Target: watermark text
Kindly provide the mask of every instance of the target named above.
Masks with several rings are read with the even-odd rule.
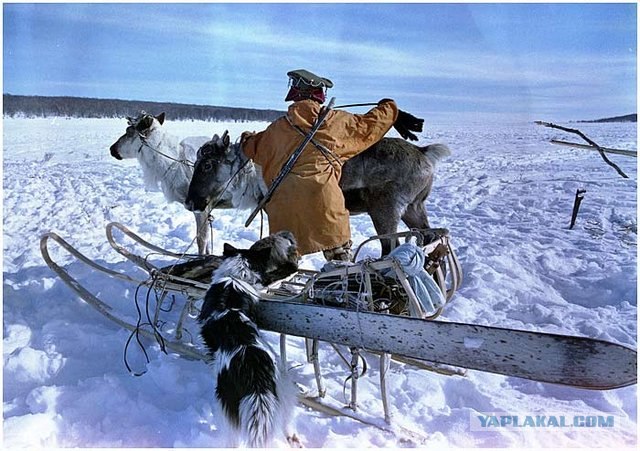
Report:
[[[470,427],[471,431],[517,430],[525,428],[615,428],[615,417],[611,415],[569,414],[512,414],[503,412],[501,413],[472,413],[470,417]]]

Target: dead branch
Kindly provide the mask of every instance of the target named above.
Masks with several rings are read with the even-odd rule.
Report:
[[[621,169],[606,156],[604,149],[592,140],[585,135],[579,130],[565,127],[554,124],[549,122],[539,121],[535,121],[536,124],[544,126],[549,128],[553,128],[561,130],[569,133],[573,133],[578,135],[598,151],[600,155],[605,162],[612,167],[624,178],[629,178]]]

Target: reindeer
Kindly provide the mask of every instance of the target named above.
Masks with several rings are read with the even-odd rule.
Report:
[[[111,155],[118,160],[136,157],[142,169],[145,186],[149,189],[156,190],[160,189],[168,202],[179,202],[184,204],[193,172],[192,163],[195,159],[198,147],[207,141],[208,137],[189,137],[180,142],[177,137],[170,135],[161,127],[165,119],[164,112],[155,117],[143,112],[136,118],[129,117],[126,132],[110,148]],[[207,253],[208,241],[207,225],[210,208],[205,207],[202,211],[194,212],[196,227],[196,240],[199,254]]]
[[[401,219],[410,229],[426,230],[430,228],[424,203],[431,191],[436,163],[452,153],[445,144],[433,144],[420,147],[399,138],[385,138],[368,149],[345,163],[342,170],[340,185],[344,195],[347,208],[352,215],[366,213],[371,217],[376,232],[380,235],[395,233]],[[185,203],[187,209],[196,212],[214,208],[254,208],[267,190],[259,166],[246,158],[239,143],[231,145],[228,130],[220,137],[216,134],[198,150],[194,171]],[[392,241],[386,239],[381,241],[383,255],[390,253]]]

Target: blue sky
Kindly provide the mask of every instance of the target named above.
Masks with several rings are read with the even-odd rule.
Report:
[[[583,4],[338,4],[276,4],[204,3],[72,4],[3,4],[3,93],[31,95],[63,95],[263,108],[286,109],[287,71],[303,67],[333,80],[335,87],[328,93],[340,103],[373,102],[385,97],[395,98],[401,108],[434,120],[522,120],[561,120],[588,119],[636,112],[637,24],[635,3]]]

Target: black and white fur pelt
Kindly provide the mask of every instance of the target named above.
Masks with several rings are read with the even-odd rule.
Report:
[[[275,439],[286,438],[289,417],[295,400],[295,387],[288,382],[285,371],[276,355],[264,339],[254,320],[254,308],[260,300],[255,285],[267,285],[296,271],[298,262],[296,243],[292,234],[288,232],[279,232],[255,243],[249,250],[239,250],[225,243],[224,254],[225,260],[213,273],[211,285],[206,293],[199,317],[201,324],[201,335],[213,359],[212,363],[216,380],[215,397],[220,404],[225,418],[240,441],[239,446],[266,447]]]

